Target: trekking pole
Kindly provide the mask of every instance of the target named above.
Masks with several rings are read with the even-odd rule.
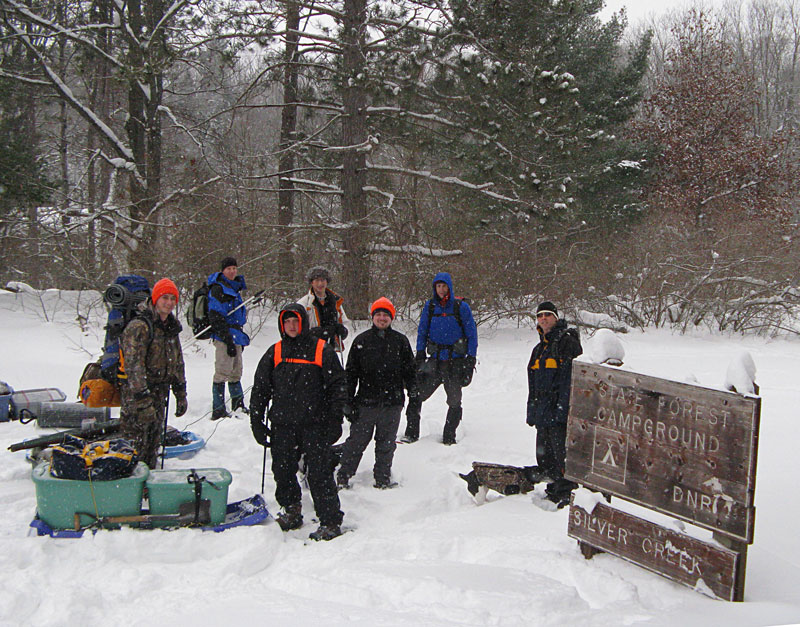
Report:
[[[164,470],[164,462],[166,454],[166,438],[168,418],[168,411],[170,391],[168,389],[167,391],[164,408],[164,418],[162,434],[162,446],[161,465],[161,469]]]
[[[263,445],[264,450],[263,454],[262,471],[261,493],[263,496],[265,485],[265,479],[266,463],[267,449],[266,445]]]
[[[254,294],[254,295],[245,300],[239,305],[226,314],[226,317],[229,316],[239,309],[251,303],[258,304],[262,299],[262,295],[265,290],[263,289]],[[187,344],[188,347],[192,342],[198,339],[200,335],[205,333],[212,328],[210,325],[201,330],[191,338]]]

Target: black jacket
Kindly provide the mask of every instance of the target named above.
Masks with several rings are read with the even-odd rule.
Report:
[[[402,406],[405,400],[404,389],[412,396],[416,394],[416,371],[413,353],[409,341],[405,335],[390,328],[381,331],[374,326],[356,337],[349,352],[346,370],[349,393],[357,405],[366,406]]]
[[[572,366],[572,360],[583,352],[576,329],[568,329],[565,321],[559,319],[551,332],[544,336],[537,325],[541,342],[534,347],[527,367],[529,393],[527,405],[527,423],[532,426],[545,427],[557,424],[566,424],[568,415]]]
[[[279,326],[283,339],[269,348],[260,361],[256,370],[251,397],[251,421],[264,421],[264,415],[269,405],[268,419],[271,424],[294,424],[299,425],[341,423],[344,404],[348,401],[345,374],[334,350],[322,341],[321,365],[315,364],[319,340],[309,334],[307,314],[302,306],[294,304],[284,308],[279,315]],[[301,329],[298,337],[290,338],[284,334],[283,317],[288,310],[301,316]],[[275,354],[279,344],[281,360],[276,364]]]

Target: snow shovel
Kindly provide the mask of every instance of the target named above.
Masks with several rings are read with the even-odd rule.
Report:
[[[158,523],[169,523],[169,526],[196,526],[210,523],[210,508],[211,502],[208,498],[197,501],[189,501],[179,504],[179,514],[169,514],[153,515],[149,514],[118,516],[109,516],[99,517],[86,512],[75,512],[74,517],[74,530],[79,532],[82,528],[81,523],[81,516],[85,516],[94,520],[86,528],[96,526],[102,527],[113,524],[132,523],[143,523],[147,524]]]

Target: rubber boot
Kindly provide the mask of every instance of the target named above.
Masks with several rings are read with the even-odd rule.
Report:
[[[211,420],[217,420],[228,415],[225,408],[225,382],[216,383],[215,381],[212,386],[212,413]]]
[[[249,414],[249,410],[244,404],[243,389],[240,381],[228,383],[228,388],[231,398],[231,406],[232,411],[241,410],[244,414]]]
[[[301,503],[294,503],[284,508],[284,512],[277,515],[276,519],[283,532],[301,528],[303,524],[302,507]]]
[[[421,403],[415,400],[410,399],[408,405],[406,412],[406,429],[402,441],[406,443],[411,443],[416,442],[419,438],[420,425]]]
[[[448,410],[443,432],[443,444],[448,445],[456,444],[456,430],[461,420],[462,414],[462,407],[455,408],[451,407]]]

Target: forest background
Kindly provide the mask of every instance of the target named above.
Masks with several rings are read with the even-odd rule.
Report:
[[[708,327],[716,330],[766,333],[797,332],[800,200],[800,0],[733,0],[711,8],[698,4],[631,28],[622,12],[602,21],[603,0],[201,0],[0,0],[0,283],[25,282],[36,288],[100,289],[122,271],[175,279],[188,296],[226,255],[235,255],[251,288],[266,288],[274,305],[299,297],[309,265],[328,265],[351,317],[366,318],[369,301],[382,295],[392,298],[402,315],[410,315],[428,293],[434,271],[451,271],[458,295],[468,297],[481,324],[511,317],[523,322],[542,296],[562,304],[571,318],[596,325],[606,313],[612,326]]]

